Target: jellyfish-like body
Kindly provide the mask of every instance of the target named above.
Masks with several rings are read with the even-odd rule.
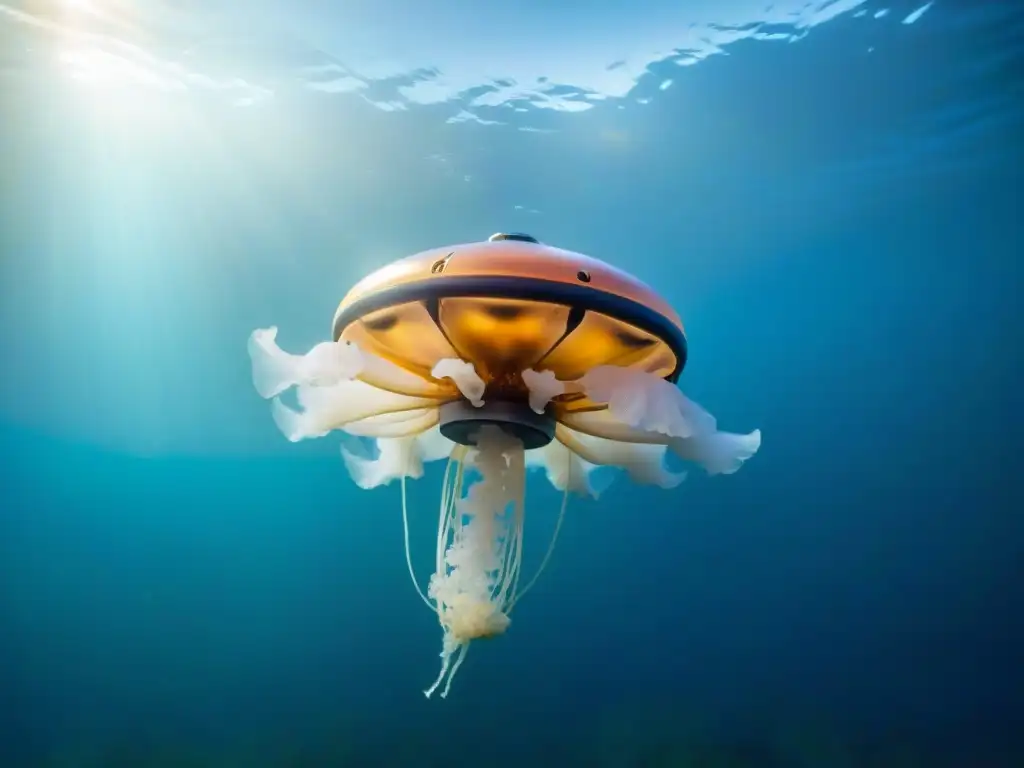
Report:
[[[733,473],[760,448],[760,431],[738,434],[718,431],[715,418],[684,396],[675,383],[686,362],[686,341],[680,317],[649,286],[597,259],[546,246],[524,235],[495,235],[487,241],[428,251],[391,264],[360,281],[343,300],[335,316],[332,340],[317,345],[305,355],[291,355],[276,346],[276,327],[254,331],[248,343],[258,394],[273,401],[274,421],[290,441],[322,436],[334,430],[375,442],[373,456],[352,442],[343,443],[343,459],[357,486],[366,489],[401,480],[407,565],[420,596],[437,616],[443,632],[441,672],[425,693],[445,696],[472,640],[501,635],[509,625],[512,608],[536,580],[521,581],[526,468],[542,467],[551,483],[563,492],[597,495],[593,472],[604,465],[624,469],[635,482],[673,488],[686,476],[665,467],[667,451],[716,475]],[[441,498],[434,572],[424,593],[411,566],[404,480],[422,477],[424,462],[449,458]],[[294,386],[299,409],[284,406],[278,395]],[[555,533],[536,575],[549,560],[565,508],[564,498]],[[473,470],[477,482],[466,484],[467,468]]]

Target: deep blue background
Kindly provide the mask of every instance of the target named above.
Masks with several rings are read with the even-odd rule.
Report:
[[[0,84],[0,748],[6,764],[145,765],[159,753],[167,764],[253,765],[336,764],[347,753],[360,765],[638,764],[710,741],[754,765],[866,765],[870,754],[928,754],[926,765],[1022,765],[1024,724],[1023,505],[1019,488],[1022,232],[1022,16],[1009,4],[939,3],[914,24],[870,20],[843,15],[792,44],[746,40],[692,67],[656,63],[631,94],[580,113],[531,110],[497,125],[445,122],[451,103],[387,113],[363,100],[281,87],[274,104],[255,114],[218,101],[147,94],[100,109],[54,69],[8,70]],[[672,493],[615,484],[598,502],[573,500],[555,559],[503,639],[473,649],[446,702],[420,695],[436,674],[441,633],[406,581],[397,487],[361,493],[347,478],[333,439],[287,445],[249,384],[245,337],[252,328],[278,323],[285,347],[304,348],[326,336],[336,301],[360,275],[401,254],[500,231],[518,230],[622,265],[658,287],[681,311],[692,351],[680,386],[734,431],[763,430],[763,450],[736,476],[709,479],[697,473]],[[414,558],[423,577],[432,548],[441,470],[412,485]],[[537,563],[559,499],[539,475],[531,478],[527,560]],[[0,41],[28,33],[11,21]],[[552,132],[515,131],[515,119]]]

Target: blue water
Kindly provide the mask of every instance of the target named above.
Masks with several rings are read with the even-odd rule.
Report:
[[[535,3],[472,10],[464,2],[254,3],[5,2],[0,7],[0,759],[2,767],[297,766],[1024,766],[1023,524],[1016,464],[1021,423],[1024,79],[1024,13],[1012,3],[732,1],[597,3],[586,14]],[[364,493],[348,479],[334,438],[288,444],[252,387],[244,342],[251,329],[279,324],[283,347],[302,350],[327,337],[336,303],[358,278],[395,258],[427,248],[482,239],[503,229],[602,258],[653,284],[682,314],[691,352],[680,386],[732,431],[763,430],[764,447],[736,476],[709,478],[698,472],[670,493],[618,481],[597,501],[573,498],[553,562],[500,640],[475,644],[446,701],[421,695],[439,670],[440,630],[407,581],[397,485]],[[441,466],[410,486],[414,563],[425,580],[433,550]],[[529,480],[526,570],[536,566],[556,517],[560,494],[535,475]]]

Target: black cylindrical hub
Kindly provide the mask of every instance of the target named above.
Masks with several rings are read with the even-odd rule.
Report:
[[[543,447],[553,440],[555,429],[555,420],[548,414],[538,414],[526,404],[502,401],[485,402],[479,409],[464,399],[444,404],[440,408],[440,430],[442,435],[456,443],[469,446],[475,445],[478,433],[483,426],[490,425],[498,427],[507,434],[521,441],[527,450]]]

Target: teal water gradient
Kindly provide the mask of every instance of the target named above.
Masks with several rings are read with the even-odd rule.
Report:
[[[0,749],[3,765],[524,765],[671,765],[711,751],[750,766],[907,764],[1015,766],[1021,753],[1021,498],[1014,475],[1020,419],[1021,279],[1021,16],[1013,7],[940,1],[908,25],[916,4],[821,3],[817,22],[765,23],[740,35],[751,8],[701,7],[593,10],[587,17],[537,7],[509,21],[488,59],[481,24],[448,4],[402,25],[367,3],[345,14],[324,3],[253,6],[262,27],[249,45],[239,12],[154,4],[87,23],[60,10],[0,6],[0,453]],[[287,444],[251,386],[244,341],[252,328],[279,324],[284,347],[302,349],[326,337],[339,296],[362,275],[407,252],[485,237],[504,229],[604,258],[654,284],[682,313],[691,357],[679,385],[731,430],[763,429],[763,450],[733,478],[692,477],[673,493],[635,487],[620,478],[598,502],[573,500],[554,560],[502,639],[473,648],[448,701],[425,700],[420,692],[436,673],[440,632],[406,580],[397,487],[362,493],[347,478],[334,439]],[[412,486],[414,563],[425,579],[435,530],[440,467]],[[539,475],[529,485],[527,569],[539,560],[560,499]],[[95,76],[97,49],[131,62],[151,77],[109,84]],[[309,70],[339,60],[364,84],[326,92]],[[473,44],[416,48],[414,31],[432,25]],[[436,74],[417,70],[457,49]],[[435,101],[405,86],[433,82]],[[550,69],[551,88],[528,78]],[[161,88],[168,71],[186,87]]]

